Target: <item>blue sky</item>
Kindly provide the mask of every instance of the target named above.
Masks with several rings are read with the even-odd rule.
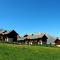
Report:
[[[59,36],[60,36],[60,0],[0,0],[0,29],[5,29],[10,30],[14,29],[20,34],[30,33],[39,32],[46,32],[52,35]]]

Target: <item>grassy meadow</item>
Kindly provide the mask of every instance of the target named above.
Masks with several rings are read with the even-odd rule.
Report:
[[[60,60],[60,48],[54,47],[47,47],[37,46],[33,46],[21,45],[7,44],[0,44],[0,60]]]

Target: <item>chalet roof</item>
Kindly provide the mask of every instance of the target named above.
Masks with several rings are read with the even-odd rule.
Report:
[[[19,38],[19,40],[30,39],[34,39],[41,38],[46,34],[40,33],[42,34],[37,34],[27,35],[26,37],[26,35],[22,37]]]
[[[29,35],[26,37],[24,38],[30,39],[34,39],[41,38],[45,35],[43,33],[39,34]]]
[[[21,37],[16,40],[20,41],[18,40],[24,40],[26,38],[23,37]]]
[[[0,30],[0,34],[5,35],[5,34],[9,34],[11,32],[15,30],[12,30],[8,31],[10,30]]]

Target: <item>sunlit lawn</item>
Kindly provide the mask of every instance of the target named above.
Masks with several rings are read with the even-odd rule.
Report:
[[[0,60],[60,60],[60,48],[54,47],[49,47],[35,46],[30,46],[24,45],[20,45],[6,44],[0,44]]]

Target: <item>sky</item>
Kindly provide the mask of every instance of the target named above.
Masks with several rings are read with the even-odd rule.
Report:
[[[60,36],[60,0],[0,0],[0,29],[2,29],[13,30],[13,29],[17,31],[20,35],[22,34],[29,33],[44,32],[51,34],[51,35]]]

